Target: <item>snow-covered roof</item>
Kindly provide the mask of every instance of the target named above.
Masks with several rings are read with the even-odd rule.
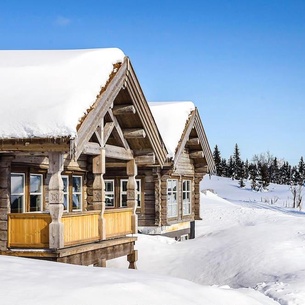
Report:
[[[168,157],[174,157],[177,146],[181,137],[187,121],[192,111],[195,110],[195,106],[193,102],[187,101],[183,102],[150,102],[149,105],[155,120],[168,152]]]
[[[76,128],[79,121],[94,102],[101,89],[106,83],[113,68],[113,64],[123,62],[125,55],[120,49],[113,48],[105,49],[67,50],[16,50],[0,51],[0,102],[1,106],[0,119],[0,138],[58,137],[65,136],[75,137],[76,133]]]

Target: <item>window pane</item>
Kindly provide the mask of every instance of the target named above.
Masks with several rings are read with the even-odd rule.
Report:
[[[81,194],[73,194],[73,209],[81,209]]]
[[[69,195],[69,181],[67,176],[62,176],[63,186],[63,191],[64,201],[63,206],[64,204],[64,209],[65,211],[68,210],[69,197],[68,193]]]
[[[81,192],[81,177],[77,177],[73,176],[73,192]]]
[[[24,198],[23,195],[12,195],[11,198],[11,213],[22,213],[23,202]]]
[[[62,177],[63,183],[63,192],[66,193],[68,188],[68,181],[67,177]]]
[[[41,195],[30,195],[30,212],[41,211],[41,205],[42,207],[41,202],[42,204],[41,199]]]
[[[121,201],[122,199],[121,206],[123,207],[127,207],[127,194],[122,194],[121,199],[122,197]]]
[[[11,212],[14,213],[20,213],[24,212],[25,201],[24,188],[24,178],[25,180],[24,174],[11,174]]]
[[[42,176],[40,175],[30,175],[30,193],[41,193],[42,180]]]
[[[108,192],[112,192],[113,190],[113,182],[111,181],[105,181],[105,191]]]
[[[125,192],[127,191],[127,181],[123,180],[125,181],[122,181],[122,191]]]
[[[23,190],[24,182],[24,176],[22,175],[12,175],[11,178],[11,193],[14,194],[20,194],[24,192]]]
[[[108,206],[114,206],[114,195],[112,194],[106,194],[105,197],[105,205]]]

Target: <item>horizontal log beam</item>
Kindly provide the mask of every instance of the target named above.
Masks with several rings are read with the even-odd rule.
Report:
[[[136,156],[135,159],[136,164],[141,165],[151,165],[155,163],[155,154],[150,154],[148,155]]]
[[[113,114],[116,115],[133,114],[137,113],[136,112],[136,110],[134,106],[132,105],[116,105],[118,106],[114,106],[112,110]]]
[[[131,150],[129,149],[126,150],[125,148],[107,144],[106,146],[105,144],[106,156],[106,157],[111,158],[123,160],[129,160],[133,159],[133,155]]]
[[[151,149],[143,149],[141,150],[133,150],[134,156],[140,156],[154,154],[154,151]]]
[[[200,143],[200,142],[199,138],[191,138],[193,139],[189,139],[186,144],[186,145],[190,146],[199,145]]]
[[[207,173],[208,171],[208,166],[202,166],[204,167],[199,167],[195,168],[195,172],[198,173]]]
[[[124,137],[127,138],[145,138],[146,136],[145,130],[143,129],[125,129],[127,130],[123,130]]]
[[[0,151],[5,152],[10,152],[14,151],[14,152],[18,151],[27,152],[69,152],[70,150],[70,146],[68,143],[56,144],[51,144],[47,143],[45,144],[41,144],[25,142],[24,144],[4,144],[0,145]]]
[[[83,150],[83,154],[90,155],[100,155],[101,151],[101,147],[98,143],[90,142],[85,145]]]
[[[190,158],[195,159],[200,158],[204,158],[204,152],[202,151],[196,151],[192,152],[188,155],[190,155]]]

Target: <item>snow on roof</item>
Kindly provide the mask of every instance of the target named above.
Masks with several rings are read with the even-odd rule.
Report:
[[[149,105],[157,125],[166,147],[168,151],[168,157],[174,157],[176,148],[180,140],[188,118],[191,112],[195,110],[195,106],[193,102],[188,101],[186,102],[150,102]]]
[[[0,102],[1,106],[0,121],[0,138],[15,138],[76,136],[76,125],[89,107],[96,101],[96,97],[100,90],[106,83],[113,68],[113,64],[123,62],[125,55],[120,49],[114,48],[106,49],[66,50],[18,50],[0,51]]]

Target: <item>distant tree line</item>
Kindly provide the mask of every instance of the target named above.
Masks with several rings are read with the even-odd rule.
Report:
[[[304,186],[305,178],[305,166],[303,157],[301,157],[298,166],[291,166],[287,161],[279,160],[268,152],[257,155],[254,155],[251,161],[243,161],[240,156],[240,151],[238,146],[236,143],[233,154],[228,160],[222,158],[218,146],[216,145],[213,152],[213,156],[216,168],[216,176],[228,177],[239,181],[239,186],[244,188],[246,180],[250,181],[252,190],[257,191],[262,191],[267,189],[270,183],[282,184],[289,185],[294,198],[294,207],[300,207],[302,199],[302,187]]]

